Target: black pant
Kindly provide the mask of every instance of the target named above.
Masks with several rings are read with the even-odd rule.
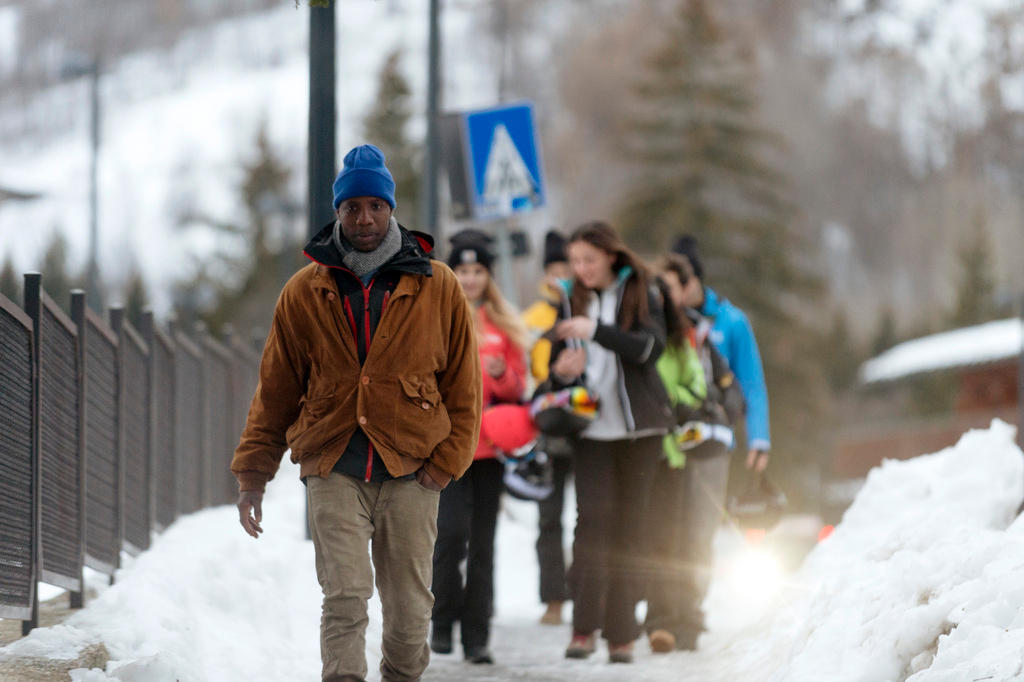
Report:
[[[644,627],[647,632],[662,629],[669,631],[680,641],[691,639],[704,630],[704,616],[701,606],[709,587],[714,536],[723,518],[730,458],[723,446],[720,453],[706,458],[688,458],[684,469],[670,469],[664,459],[659,463],[646,524],[652,574],[647,590],[648,610]]]
[[[438,534],[433,556],[433,576],[432,589],[435,599],[432,616],[435,628],[450,628],[455,621],[461,621],[461,635],[464,648],[487,645],[493,605],[493,591],[494,539],[503,483],[503,464],[495,459],[475,460],[461,479],[449,484],[441,494],[438,515]],[[465,585],[459,567],[463,559],[467,560]]]
[[[536,548],[540,570],[540,600],[544,603],[568,600],[563,539],[563,530],[562,519],[565,487],[568,477],[572,470],[572,458],[564,456],[556,456],[551,459],[553,467],[553,479],[554,489],[550,496],[538,502],[539,512],[539,532]]]
[[[603,637],[613,645],[634,641],[641,633],[635,614],[635,607],[642,594],[644,583],[644,537],[640,530],[646,517],[646,506],[661,448],[661,436],[654,436],[635,440],[607,441],[580,440],[573,454],[578,512],[573,551],[573,627],[576,632],[588,633],[601,629]]]

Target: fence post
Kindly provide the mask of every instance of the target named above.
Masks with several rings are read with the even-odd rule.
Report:
[[[41,312],[41,273],[25,273],[23,287],[24,309],[32,321],[33,409],[32,426],[33,430],[32,479],[33,498],[32,503],[32,554],[34,566],[32,584],[31,617],[22,623],[22,634],[27,635],[39,624],[38,607],[39,598],[38,590],[42,569],[41,472],[40,451],[41,429],[41,405],[40,386],[41,374],[39,366],[41,356],[39,339]]]
[[[157,499],[156,445],[157,441],[156,426],[156,395],[157,391],[156,380],[156,346],[154,314],[151,309],[147,309],[142,312],[139,331],[149,350],[149,355],[147,361],[147,373],[149,377],[150,394],[149,409],[147,415],[149,439],[147,445],[150,459],[149,468],[149,479],[147,483],[149,494],[149,517],[151,521],[151,529],[159,524],[157,513],[158,508]]]
[[[211,411],[208,369],[210,351],[209,344],[210,336],[207,326],[201,321],[195,323],[193,332],[196,345],[201,350],[199,365],[199,380],[200,420],[197,426],[199,433],[199,447],[200,508],[205,509],[213,506],[213,480],[212,471],[213,445],[210,437]]]
[[[118,340],[117,350],[118,384],[117,390],[118,396],[116,411],[118,418],[118,424],[117,481],[117,516],[115,533],[117,550],[117,567],[120,567],[120,552],[124,546],[125,534],[126,467],[125,463],[127,443],[127,435],[125,413],[125,395],[123,390],[124,380],[123,376],[125,364],[125,356],[126,352],[123,328],[125,312],[123,307],[109,307],[108,312],[108,320],[111,328],[117,336]],[[110,584],[114,584],[114,573],[110,577]]]
[[[78,418],[79,439],[78,444],[79,526],[78,531],[80,544],[78,566],[80,585],[80,591],[70,591],[70,609],[83,609],[85,599],[84,566],[85,561],[86,529],[85,517],[87,493],[86,489],[87,481],[86,413],[88,408],[85,392],[85,364],[87,359],[85,350],[86,328],[86,293],[79,288],[71,291],[71,317],[78,331],[77,335],[76,350],[78,357],[78,375],[77,388],[79,405]]]

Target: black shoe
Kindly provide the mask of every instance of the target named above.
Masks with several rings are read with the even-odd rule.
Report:
[[[430,648],[432,652],[440,654],[451,654],[453,649],[452,640],[452,627],[440,625],[433,623],[430,641]]]
[[[493,664],[494,662],[492,655],[486,646],[471,646],[469,647],[465,647],[465,658],[467,662],[474,664]]]

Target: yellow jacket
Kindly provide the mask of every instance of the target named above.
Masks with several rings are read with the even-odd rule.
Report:
[[[532,304],[522,315],[522,319],[533,341],[530,351],[530,371],[537,384],[544,381],[548,378],[551,350],[551,342],[540,336],[553,327],[557,319],[557,297],[553,295],[546,285],[542,285],[543,298]]]

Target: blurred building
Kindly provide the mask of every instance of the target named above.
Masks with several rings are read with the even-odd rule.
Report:
[[[858,396],[845,417],[832,463],[830,481],[825,492],[832,508],[840,510],[849,504],[869,470],[886,459],[905,459],[938,451],[955,444],[963,433],[972,428],[985,428],[995,417],[1016,425],[1019,419],[1018,401],[1022,351],[1022,319],[1012,318],[954,330],[915,339],[899,344],[864,363],[860,368]]]

